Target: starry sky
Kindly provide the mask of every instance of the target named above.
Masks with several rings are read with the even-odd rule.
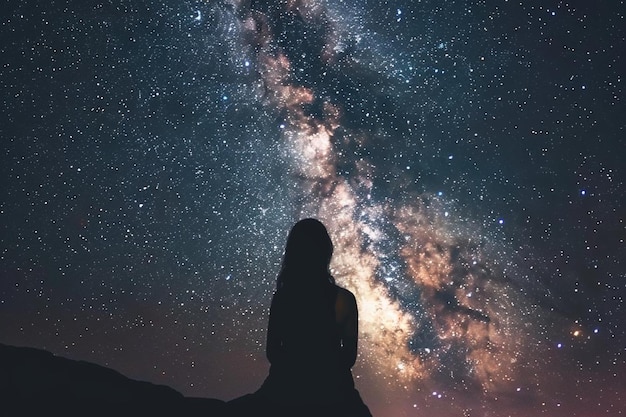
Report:
[[[173,0],[67,1],[32,2],[8,0],[0,18],[0,135],[2,142],[0,210],[0,343],[48,349],[56,354],[106,365],[132,378],[168,385],[187,395],[229,400],[257,389],[268,372],[264,351],[269,306],[288,230],[301,217],[317,217],[325,223],[336,246],[332,269],[338,283],[356,294],[360,317],[359,357],[353,371],[360,394],[375,416],[612,416],[626,414],[626,310],[625,137],[626,3],[620,0],[574,1]]]

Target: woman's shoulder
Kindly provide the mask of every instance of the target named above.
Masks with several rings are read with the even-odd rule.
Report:
[[[353,293],[347,289],[339,286],[335,284],[338,299],[339,298],[341,298],[346,300],[355,299],[355,297]]]
[[[335,303],[335,307],[338,317],[343,318],[347,316],[352,315],[356,308],[356,298],[352,292],[342,287],[337,286],[337,293]]]

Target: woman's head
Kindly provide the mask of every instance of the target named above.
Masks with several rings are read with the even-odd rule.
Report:
[[[310,279],[324,280],[332,282],[332,277],[330,276],[329,267],[333,252],[333,245],[329,235],[324,225],[318,220],[312,218],[308,218],[299,221],[293,226],[288,236],[283,259],[281,271],[278,278],[278,286],[280,287],[291,279],[300,281]]]

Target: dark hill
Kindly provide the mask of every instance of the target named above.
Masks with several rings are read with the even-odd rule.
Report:
[[[13,416],[95,416],[222,416],[225,404],[222,400],[185,397],[180,393],[169,387],[131,379],[111,369],[88,362],[72,360],[56,356],[49,352],[39,349],[9,346],[0,344],[0,415]]]

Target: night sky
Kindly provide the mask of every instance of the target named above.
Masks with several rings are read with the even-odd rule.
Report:
[[[0,210],[0,343],[41,348],[62,356],[106,365],[132,378],[169,385],[184,394],[228,400],[258,389],[266,375],[265,338],[269,306],[288,230],[301,217],[316,217],[326,224],[336,247],[332,270],[339,284],[355,292],[360,314],[359,357],[353,371],[359,391],[375,416],[553,416],[613,416],[626,414],[626,183],[626,108],[624,98],[626,70],[626,3],[618,0],[576,1],[293,0],[275,1],[24,1],[3,2],[0,20],[0,137],[2,142]]]

